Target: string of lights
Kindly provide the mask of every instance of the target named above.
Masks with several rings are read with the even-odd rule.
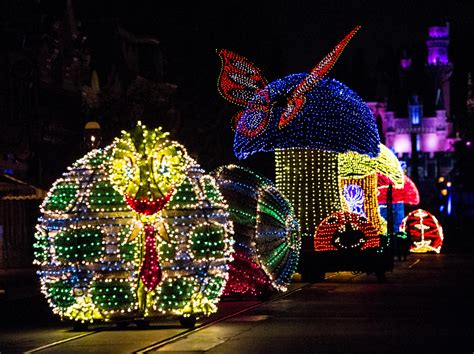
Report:
[[[345,212],[335,212],[323,220],[318,226],[314,239],[314,248],[316,252],[337,251],[350,251],[363,250],[371,248],[376,248],[380,246],[380,234],[369,220],[357,213]]]
[[[55,182],[41,206],[41,215],[37,227],[35,247],[35,263],[40,266],[39,274],[42,290],[54,312],[63,318],[81,322],[106,321],[159,316],[169,314],[185,316],[192,315],[208,315],[217,310],[217,303],[225,286],[232,252],[232,225],[228,220],[227,205],[214,180],[188,157],[183,147],[167,138],[160,129],[151,131],[139,123],[136,130],[122,135],[110,146],[92,151],[74,163],[63,176]],[[164,196],[170,201],[158,204],[153,202]],[[130,204],[130,198],[138,202]]]
[[[440,253],[444,238],[443,230],[436,217],[427,211],[422,209],[417,209],[410,212],[403,220],[400,229],[401,231],[406,233],[411,239],[410,252],[417,253],[424,253],[431,252]]]
[[[230,265],[229,279],[224,294],[229,296],[236,295],[243,295],[258,296],[277,291],[285,291],[298,263],[300,249],[301,245],[300,240],[299,225],[294,216],[292,207],[270,180],[260,176],[246,168],[235,165],[219,167],[213,174],[216,178],[219,187],[229,206],[229,214],[234,226],[235,251],[234,260]]]

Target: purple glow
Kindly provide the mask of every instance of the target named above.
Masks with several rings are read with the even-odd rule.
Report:
[[[468,147],[471,147],[472,143],[471,141],[466,141],[465,145]]]
[[[423,136],[422,147],[424,152],[434,152],[438,151],[438,143],[441,143],[436,135],[437,134],[427,134]]]
[[[412,60],[408,58],[403,58],[400,60],[400,64],[403,69],[408,69],[410,68],[412,64]]]
[[[429,28],[429,39],[427,40],[428,54],[428,65],[444,65],[449,63],[448,55],[449,35],[449,24],[446,24],[446,26],[435,26]]]
[[[449,28],[446,24],[446,26],[434,26],[429,28],[429,37],[434,39],[435,38],[448,38],[449,36]]]
[[[429,53],[428,54],[428,63],[433,65],[442,64],[448,64],[449,61],[448,58],[447,48],[441,47],[432,47],[428,48]]]
[[[411,139],[409,134],[398,134],[395,138],[393,146],[394,151],[398,154],[407,153],[411,153]]]

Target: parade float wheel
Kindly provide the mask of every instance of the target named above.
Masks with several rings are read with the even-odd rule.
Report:
[[[192,315],[188,316],[181,316],[180,319],[180,323],[181,327],[185,328],[189,328],[191,329],[195,327],[196,321],[197,319],[195,315]]]
[[[145,329],[149,328],[150,324],[151,323],[147,320],[143,319],[138,319],[134,321],[136,325],[139,329]]]
[[[75,322],[73,324],[73,330],[76,331],[87,331],[89,326],[89,323]]]
[[[381,283],[385,282],[386,280],[386,278],[385,271],[376,271],[375,274],[378,282]]]
[[[117,328],[122,329],[124,329],[129,326],[130,322],[126,321],[120,321],[122,322],[117,322],[116,324]]]
[[[269,300],[272,294],[270,291],[264,291],[258,295],[257,296],[257,300],[260,301],[265,301]]]

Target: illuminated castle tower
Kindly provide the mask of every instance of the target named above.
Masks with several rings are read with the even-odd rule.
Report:
[[[453,65],[449,60],[448,56],[449,36],[449,22],[444,26],[435,26],[429,28],[429,36],[426,42],[428,51],[428,55],[426,67],[427,71],[434,81],[436,92],[441,92],[443,100],[443,104],[445,108],[447,117],[450,117],[450,79],[453,69]]]
[[[448,57],[449,33],[449,23],[444,26],[429,27],[427,43],[428,55],[424,73],[429,79],[414,81],[419,73],[412,64],[411,58],[404,54],[400,61],[399,84],[396,101],[391,103],[398,106],[396,111],[385,103],[375,102],[368,103],[376,119],[381,122],[381,133],[386,145],[396,153],[399,158],[407,162],[409,176],[422,179],[432,178],[449,173],[453,166],[453,160],[451,154],[454,150],[454,144],[458,139],[453,129],[453,124],[450,119],[450,79],[453,67]]]
[[[474,86],[471,73],[468,73],[468,89],[466,102],[466,106],[468,117],[473,117],[474,113]]]

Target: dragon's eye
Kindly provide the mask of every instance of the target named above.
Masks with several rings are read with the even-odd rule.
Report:
[[[270,109],[265,106],[261,106],[253,105],[245,110],[241,116],[237,124],[237,131],[241,134],[249,138],[252,138],[261,134],[264,130],[268,124],[269,119],[269,115]]]
[[[251,102],[248,103],[246,109],[236,117],[236,131],[249,138],[252,138],[261,134],[268,125],[271,107],[270,98],[267,90],[265,89],[257,93]]]

